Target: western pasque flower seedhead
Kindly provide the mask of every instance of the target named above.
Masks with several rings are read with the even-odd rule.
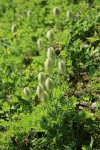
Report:
[[[49,30],[47,33],[47,39],[51,42],[55,41],[54,40],[54,34],[53,30]]]
[[[15,24],[13,24],[11,28],[12,32],[16,32],[17,30],[17,25]]]
[[[46,78],[43,72],[40,72],[38,75],[38,80],[41,85],[44,86],[45,80]]]
[[[38,39],[37,42],[38,48],[41,49],[43,48],[43,41],[40,39]]]
[[[47,60],[45,62],[45,71],[49,74],[51,74],[53,69],[53,62],[51,58],[47,58]]]
[[[29,17],[33,16],[32,15],[32,11],[30,10],[28,10],[27,15]]]
[[[47,103],[49,99],[49,95],[48,94],[45,90],[42,94],[41,99],[42,102]]]
[[[43,94],[44,90],[43,86],[40,84],[37,86],[36,93],[37,94],[40,99],[42,94]]]
[[[54,7],[53,10],[53,14],[56,18],[57,16],[58,18],[60,11],[58,7]]]
[[[77,11],[76,16],[77,21],[79,18],[80,20],[80,15]]]
[[[67,13],[67,20],[69,21],[73,20],[73,15],[72,10],[69,10]]]
[[[25,87],[23,90],[23,92],[26,97],[30,97],[30,91],[28,87]]]
[[[53,61],[54,63],[55,60],[55,56],[56,58],[55,52],[53,48],[54,47],[49,47],[47,51],[47,58],[51,58]]]
[[[45,82],[45,84],[47,91],[51,91],[53,87],[53,80],[49,77],[48,77]]]
[[[65,73],[66,65],[65,67],[65,62],[62,60],[61,59],[58,63],[58,69],[60,74],[64,74]]]

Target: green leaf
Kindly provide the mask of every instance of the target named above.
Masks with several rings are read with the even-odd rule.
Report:
[[[92,150],[93,145],[94,141],[94,139],[91,135],[91,141],[90,146],[91,150]]]
[[[10,109],[10,107],[8,103],[6,102],[4,102],[2,106],[2,110],[5,111],[11,110]]]
[[[88,150],[84,147],[82,147],[82,150]]]

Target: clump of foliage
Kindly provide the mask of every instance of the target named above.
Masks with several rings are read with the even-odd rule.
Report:
[[[0,52],[1,56],[0,61],[0,125],[0,150],[63,150],[100,150],[100,72],[100,12],[99,14],[100,4],[99,0],[85,0],[77,1],[73,0],[69,1],[51,0],[30,0],[25,2],[24,0],[15,0],[5,1],[0,1]]]

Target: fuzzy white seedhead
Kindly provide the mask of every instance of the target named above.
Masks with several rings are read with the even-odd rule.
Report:
[[[58,63],[58,69],[60,74],[64,74],[66,69],[65,62],[62,60],[61,59]]]
[[[53,87],[53,80],[52,79],[48,77],[45,82],[45,86],[47,91],[51,91]]]
[[[38,80],[41,85],[44,86],[46,77],[45,76],[43,72],[40,72],[38,75]]]
[[[38,48],[41,50],[43,47],[43,41],[40,39],[38,39],[37,42]]]
[[[28,87],[25,87],[23,90],[23,92],[26,97],[30,97],[30,91]]]
[[[45,62],[45,71],[49,74],[51,74],[53,70],[53,62],[51,58],[47,58],[47,60]]]
[[[51,58],[53,61],[54,63],[55,60],[55,56],[56,58],[55,52],[53,48],[54,47],[49,47],[47,51],[47,58]]]
[[[40,99],[42,95],[44,91],[44,90],[43,86],[40,84],[37,86],[36,93],[37,94]]]
[[[32,11],[30,10],[28,10],[27,15],[29,17],[33,16],[32,15]]]
[[[49,96],[47,92],[45,90],[42,94],[41,98],[41,102],[46,103],[48,102],[49,98]]]
[[[54,34],[53,30],[49,30],[47,33],[47,39],[51,42],[55,41],[54,40]]]
[[[53,10],[53,14],[56,18],[57,16],[58,18],[60,11],[58,7],[54,7]]]
[[[68,21],[72,21],[73,19],[73,15],[72,10],[69,10],[67,13],[67,19]]]
[[[15,24],[13,24],[11,28],[12,32],[16,32],[17,30],[17,25]]]
[[[77,11],[76,16],[77,21],[79,18],[80,20],[80,15]]]

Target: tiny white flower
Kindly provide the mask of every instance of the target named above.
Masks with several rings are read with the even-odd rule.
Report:
[[[96,109],[97,107],[97,103],[95,101],[93,104],[92,102],[91,109]]]

